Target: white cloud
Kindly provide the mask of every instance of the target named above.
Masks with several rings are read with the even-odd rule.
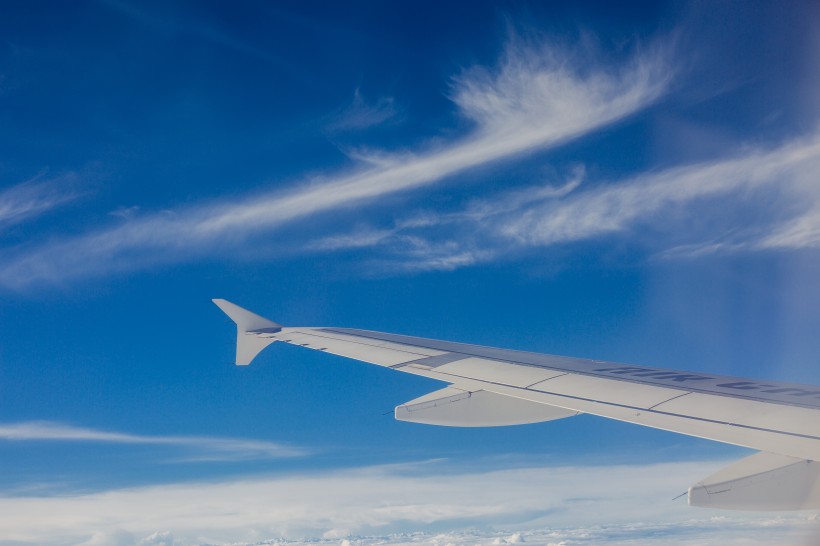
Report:
[[[166,531],[162,532],[158,531],[142,539],[138,542],[138,546],[175,546],[176,543],[172,533]]]
[[[77,198],[78,194],[70,187],[73,182],[73,175],[68,175],[48,180],[41,180],[39,176],[28,181],[0,191],[0,228],[24,222]]]
[[[638,56],[624,66],[611,69],[569,57],[563,50],[544,48],[533,51],[510,46],[499,70],[473,69],[455,79],[452,96],[461,113],[474,122],[474,129],[461,139],[399,154],[380,153],[353,172],[316,179],[288,189],[254,195],[233,202],[219,201],[128,219],[125,223],[70,238],[38,244],[32,242],[22,251],[5,253],[0,264],[0,285],[19,289],[38,282],[55,282],[213,255],[223,256],[251,235],[266,232],[316,213],[325,213],[371,201],[389,194],[424,187],[467,169],[557,145],[618,120],[646,107],[663,93],[670,76],[662,57],[651,53]]]
[[[643,175],[618,183],[600,186],[526,211],[518,217],[505,220],[500,228],[505,235],[529,245],[547,245],[580,240],[623,231],[645,224],[659,231],[678,232],[682,226],[676,221],[674,208],[682,207],[679,216],[681,223],[696,224],[697,215],[710,212],[703,202],[717,203],[723,219],[728,212],[734,221],[731,228],[742,227],[744,205],[776,205],[775,213],[784,209],[789,215],[789,223],[796,216],[803,221],[815,218],[813,205],[806,210],[800,204],[820,204],[820,190],[813,181],[820,164],[820,133],[809,140],[793,142],[772,150],[752,150],[733,158],[681,167]],[[755,231],[745,230],[737,237],[751,248],[759,248],[763,245]],[[784,203],[772,203],[772,195],[787,197]],[[780,247],[794,244],[788,240],[781,240]],[[667,222],[672,222],[671,230],[666,227]]]
[[[102,443],[160,445],[190,449],[191,453],[185,457],[186,461],[240,460],[302,456],[306,454],[305,450],[292,446],[271,442],[255,440],[201,436],[168,436],[140,435],[99,430],[43,421],[5,424],[0,424],[0,440],[13,441],[98,442]]]
[[[512,544],[518,544],[526,541],[522,537],[522,533],[517,532],[507,537],[496,537],[493,541],[493,545]]]
[[[232,482],[176,484],[55,497],[0,497],[0,531],[10,544],[173,544],[177,545],[266,543],[287,544],[319,543],[337,546],[342,538],[357,546],[384,544],[491,545],[498,539],[499,543],[638,544],[696,544],[720,540],[726,544],[781,544],[815,531],[818,525],[802,516],[747,515],[692,509],[670,497],[723,463],[680,463],[595,467],[540,467],[464,472],[424,465],[383,466],[299,475],[250,478]]]
[[[794,249],[805,248],[820,248],[820,198],[811,195],[813,201],[807,209],[789,221],[785,222],[771,233],[764,236],[757,243],[758,248],[790,248]]]
[[[305,248],[315,251],[329,251],[350,250],[371,247],[384,247],[391,256],[377,261],[376,271],[449,271],[494,259],[501,252],[490,244],[495,236],[495,222],[503,215],[515,215],[539,203],[563,197],[576,190],[582,182],[585,174],[583,166],[576,166],[566,181],[560,185],[546,184],[541,186],[518,189],[495,195],[489,199],[473,199],[463,210],[444,213],[424,211],[398,221],[390,229],[377,229],[362,227],[351,233],[329,236],[308,244]],[[445,239],[435,239],[423,236],[432,229],[441,229],[452,237]],[[470,226],[466,231],[471,235],[463,237],[459,227]],[[476,234],[480,235],[481,242],[474,240]]]
[[[494,251],[477,248],[470,243],[454,239],[447,239],[439,241],[431,241],[424,238],[412,235],[403,235],[399,234],[385,240],[394,248],[393,253],[401,253],[401,261],[384,260],[377,263],[376,271],[399,271],[404,272],[427,271],[450,271],[488,261],[494,256]]]
[[[452,97],[464,115],[476,123],[481,138],[487,139],[486,145],[520,151],[547,142],[566,139],[630,114],[664,92],[671,75],[656,51],[637,56],[625,66],[609,71],[593,70],[583,73],[587,68],[581,57],[593,54],[587,50],[579,50],[574,55],[564,48],[523,46],[514,44],[506,49],[504,61],[496,74],[479,67],[466,71],[456,79]]]
[[[396,229],[383,229],[379,230],[366,228],[347,234],[329,236],[308,244],[308,248],[319,251],[328,250],[336,250],[369,247],[377,245],[381,243],[392,236],[396,233]]]

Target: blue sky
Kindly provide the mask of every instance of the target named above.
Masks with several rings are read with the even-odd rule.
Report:
[[[353,327],[535,351],[820,385],[820,182],[820,11],[814,3],[735,2],[523,3],[134,2],[93,2],[9,2],[0,15],[0,478],[0,544],[195,544],[313,537],[337,543],[348,535],[388,536],[397,544],[416,531],[428,543],[514,543],[506,531],[563,528],[567,545],[594,525],[623,524],[623,544],[640,544],[661,526],[679,543],[718,533],[705,513],[668,500],[745,450],[590,417],[519,427],[460,430],[399,423],[387,414],[394,406],[440,387],[436,382],[297,348],[273,346],[247,368],[233,367],[233,326],[209,300],[224,297],[287,325]],[[804,520],[754,520],[764,529],[803,533]],[[161,507],[161,497],[189,507],[196,518]],[[76,515],[42,526],[42,511]],[[475,484],[487,482],[498,501],[494,505]],[[234,507],[236,519],[202,516]],[[722,540],[743,540],[728,522]]]

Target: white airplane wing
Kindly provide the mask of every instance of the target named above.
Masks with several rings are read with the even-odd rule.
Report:
[[[399,420],[447,426],[499,426],[547,421],[585,413],[760,450],[690,487],[689,503],[696,506],[748,510],[795,510],[820,508],[820,387],[736,378],[519,351],[347,328],[284,327],[220,298],[213,301],[237,324],[237,365],[246,365],[270,343],[284,342],[443,381],[447,387],[395,407],[395,417]]]

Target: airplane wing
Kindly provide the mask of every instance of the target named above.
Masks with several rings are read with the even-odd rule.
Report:
[[[739,510],[795,510],[820,508],[820,387],[729,377],[535,353],[346,328],[308,327],[285,327],[219,298],[213,300],[237,325],[237,365],[248,365],[259,352],[275,341],[292,344],[443,381],[449,386],[395,407],[395,417],[399,420],[447,426],[498,426],[542,422],[585,413],[751,448],[760,451],[727,467],[689,488],[689,505]]]

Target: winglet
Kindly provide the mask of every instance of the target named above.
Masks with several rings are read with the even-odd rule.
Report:
[[[232,320],[237,324],[236,365],[248,365],[261,351],[276,340],[266,337],[259,337],[258,334],[273,333],[280,332],[283,326],[223,299],[213,299],[212,301]]]

